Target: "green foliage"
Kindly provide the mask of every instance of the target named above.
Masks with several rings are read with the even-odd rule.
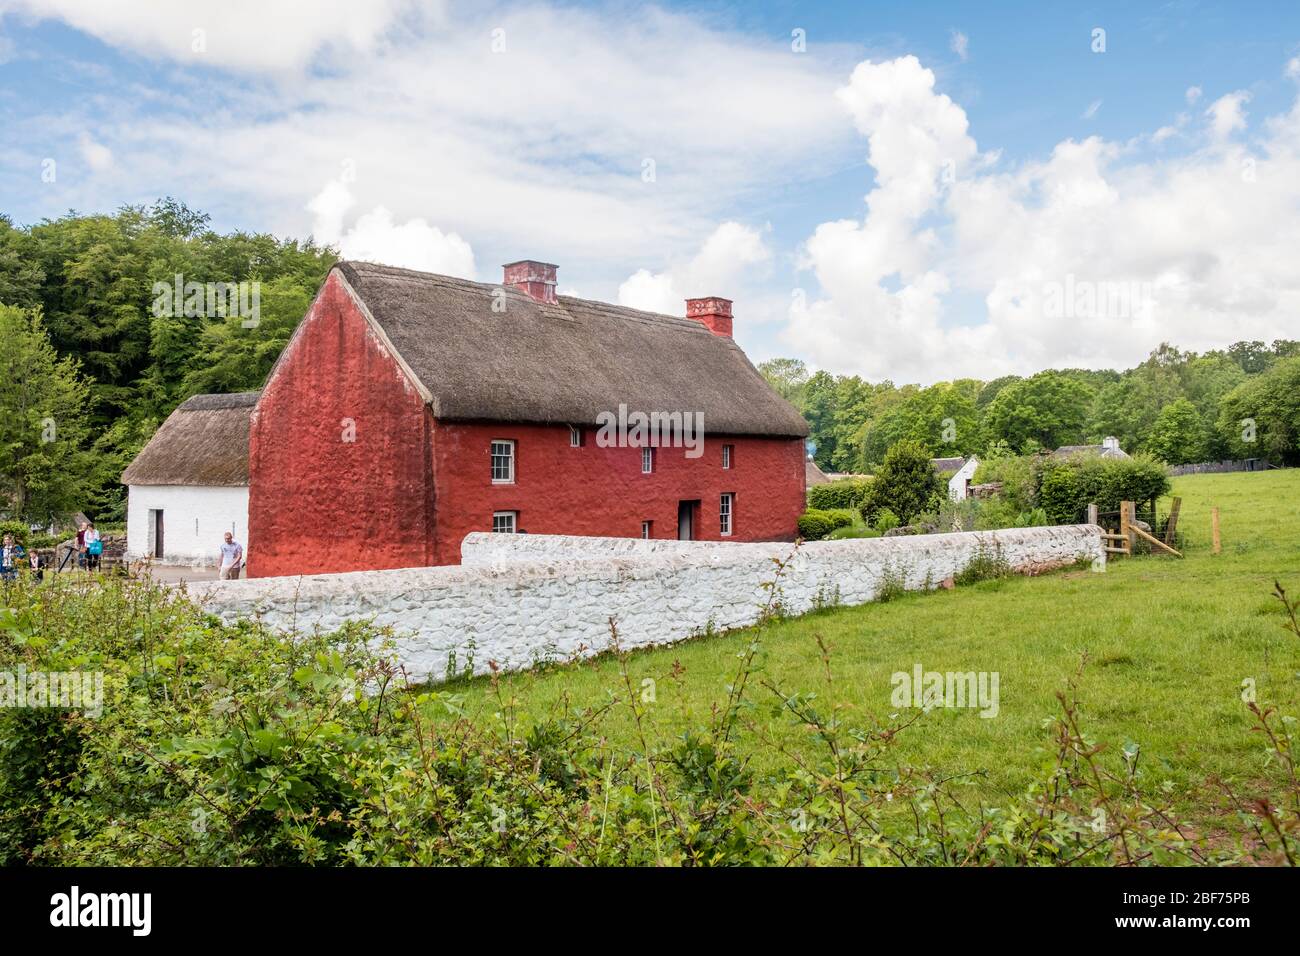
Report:
[[[1067,459],[1048,461],[1043,467],[1038,495],[1041,506],[1053,524],[1071,523],[1083,520],[1089,503],[1096,503],[1100,511],[1117,511],[1122,501],[1144,502],[1169,494],[1170,483],[1163,464],[1150,458],[1109,459],[1096,455],[1084,454]]]
[[[80,508],[87,489],[90,468],[87,450],[87,412],[89,393],[76,361],[58,356],[52,346],[38,310],[29,312],[0,304],[0,498],[11,502],[6,510],[15,516],[43,521],[58,513]]]
[[[870,485],[862,505],[863,514],[872,524],[880,511],[887,508],[897,516],[901,523],[908,523],[916,515],[933,507],[945,491],[933,469],[927,448],[916,441],[902,441],[890,449]]]
[[[15,520],[0,520],[0,540],[6,535],[11,535],[17,544],[27,547],[31,538],[29,526],[27,522]]]
[[[954,576],[954,583],[960,586],[1009,577],[1012,573],[1011,567],[1002,552],[1000,546],[989,547],[981,541],[975,554],[963,569]]]
[[[829,540],[836,540],[880,537],[882,532],[873,528],[859,524],[837,528],[828,535]]]
[[[854,509],[860,506],[870,484],[870,479],[850,478],[836,480],[826,484],[815,485],[808,489],[808,504],[811,509],[825,510],[836,509]]]
[[[876,512],[871,526],[873,530],[882,535],[887,532],[899,527],[902,523],[897,515],[889,507],[882,507]]]
[[[1162,408],[1153,425],[1146,445],[1152,455],[1172,465],[1204,461],[1206,453],[1206,438],[1204,424],[1195,406],[1187,398],[1179,398]]]
[[[1050,449],[1064,445],[1082,443],[1088,407],[1093,393],[1089,386],[1063,372],[1051,370],[1009,384],[998,392],[985,411],[985,426],[989,435],[1006,441],[1016,450],[1027,451],[1031,441]]]
[[[834,530],[851,526],[856,523],[856,512],[843,509],[822,510],[818,509],[808,509],[798,520],[799,535],[806,540],[820,540],[826,537]]]
[[[1300,466],[1300,356],[1278,359],[1261,375],[1243,382],[1222,398],[1218,426],[1219,435],[1235,457],[1264,457],[1282,465]]]

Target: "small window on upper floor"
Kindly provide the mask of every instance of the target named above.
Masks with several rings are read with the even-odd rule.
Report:
[[[649,474],[653,472],[654,454],[654,448],[646,446],[641,449],[642,466],[641,470],[643,474]]]
[[[491,445],[491,479],[493,483],[513,483],[515,479],[515,442],[511,440],[492,440]]]
[[[570,435],[570,447],[582,447],[583,443],[583,429],[577,426],[569,425]]]
[[[730,469],[733,467],[734,455],[734,445],[728,444],[722,445],[722,469]]]

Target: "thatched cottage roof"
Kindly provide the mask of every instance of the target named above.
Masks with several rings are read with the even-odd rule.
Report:
[[[249,419],[260,392],[194,395],[176,408],[124,472],[121,479],[123,484],[139,485],[244,486],[249,484],[248,456]]]
[[[804,419],[769,386],[731,338],[713,334],[697,321],[566,296],[553,305],[539,302],[512,288],[373,264],[345,261],[335,265],[429,395],[435,416],[444,419],[595,425],[600,412],[616,413],[621,403],[631,412],[702,412],[705,433],[801,437],[809,433]]]

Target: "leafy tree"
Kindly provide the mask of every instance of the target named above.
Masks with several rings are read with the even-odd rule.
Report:
[[[1024,452],[1032,441],[1048,449],[1083,442],[1086,411],[1093,394],[1087,386],[1061,372],[1050,370],[1008,385],[997,394],[986,410],[985,427],[990,438],[1006,440],[1013,448]]]
[[[1206,431],[1200,415],[1195,406],[1187,398],[1180,398],[1162,408],[1152,428],[1147,446],[1150,453],[1174,466],[1204,460],[1206,445]]]
[[[801,360],[789,358],[774,358],[761,363],[757,366],[758,370],[772,387],[797,409],[803,410],[804,390],[808,382],[810,375],[805,363]]]
[[[936,508],[942,497],[943,487],[933,469],[928,449],[919,442],[903,440],[891,448],[869,486],[862,507],[864,518],[873,523],[882,509],[888,509],[904,523],[910,522],[916,515]]]
[[[0,304],[0,507],[14,517],[44,521],[54,514],[84,507],[88,475],[86,409],[89,393],[75,360],[57,357],[38,313]]]
[[[1266,372],[1245,381],[1222,399],[1218,432],[1236,457],[1262,457],[1287,466],[1300,465],[1300,357],[1279,359]]]

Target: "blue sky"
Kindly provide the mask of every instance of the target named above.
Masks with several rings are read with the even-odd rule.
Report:
[[[1194,349],[1300,333],[1300,109],[1300,10],[1286,3],[1042,4],[897,3],[463,4],[405,0],[288,2],[0,0],[0,210],[21,223],[173,195],[212,214],[215,226],[331,240],[350,255],[495,281],[502,261],[534,257],[559,263],[562,291],[680,314],[684,296],[714,294],[736,299],[736,336],[753,358],[793,354],[818,367],[910,382],[1030,371],[1049,365],[1128,366],[1165,338]],[[1106,308],[1053,310],[1051,293],[1066,286],[1134,291]],[[1093,52],[1095,28],[1105,30],[1105,52]]]

